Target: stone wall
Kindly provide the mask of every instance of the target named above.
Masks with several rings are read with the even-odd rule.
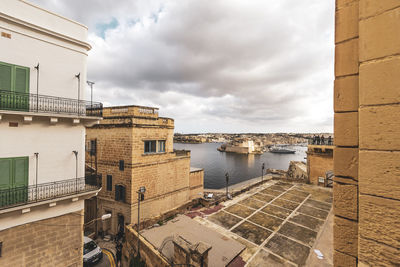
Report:
[[[287,177],[287,179],[291,180],[305,183],[308,182],[307,166],[304,162],[298,161],[290,161],[289,167],[286,175]]]
[[[191,171],[189,175],[190,199],[191,197],[191,199],[203,197],[204,187],[204,170],[202,169],[198,169],[200,170]]]
[[[309,182],[312,184],[319,185],[318,178],[321,177],[325,177],[327,171],[331,171],[334,167],[333,158],[333,146],[331,146],[322,150],[321,148],[326,146],[311,145],[313,146],[309,146],[307,153],[307,170]]]
[[[392,266],[400,266],[400,229],[398,225],[400,210],[400,182],[399,177],[400,147],[399,137],[400,99],[400,55],[400,36],[398,30],[400,26],[400,1],[350,0],[336,0],[336,26],[335,41],[336,45],[334,102],[335,118],[334,128],[335,134],[334,171],[334,265],[339,266],[375,266],[379,265]]]
[[[0,232],[0,242],[2,242],[2,250],[0,260],[0,266],[82,266],[83,262],[83,222],[84,218],[83,211],[76,213],[71,213],[61,216],[22,225],[4,230]]]

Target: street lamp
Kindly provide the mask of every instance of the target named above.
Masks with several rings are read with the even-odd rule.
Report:
[[[265,167],[265,163],[263,163],[262,166],[262,182],[263,180],[263,176]]]
[[[78,192],[78,151],[74,150],[75,151],[71,151],[74,153],[76,160],[76,192]]]
[[[137,226],[138,240],[137,253],[138,251],[138,258],[140,258],[140,202],[144,196],[145,191],[146,193],[146,189],[143,185],[142,188],[141,186],[137,192],[138,194],[138,222]]]
[[[228,171],[225,175],[226,181],[226,195],[228,199],[228,190],[229,176]]]
[[[93,85],[96,83],[92,81],[88,81],[87,79],[87,84],[90,86],[91,90],[91,110],[93,107]]]

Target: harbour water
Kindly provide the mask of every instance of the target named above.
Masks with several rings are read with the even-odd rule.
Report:
[[[174,143],[174,149],[180,149],[191,150],[191,166],[196,167],[203,168],[205,173],[204,176],[204,187],[208,189],[219,189],[226,186],[225,173],[228,172],[230,178],[229,183],[230,185],[242,182],[252,178],[261,176],[262,169],[262,163],[265,163],[265,169],[270,168],[288,170],[289,162],[293,160],[300,161],[305,161],[307,147],[301,146],[289,146],[286,148],[296,150],[296,154],[276,154],[268,152],[261,154],[241,154],[220,152],[216,150],[222,143],[208,143],[196,144]]]

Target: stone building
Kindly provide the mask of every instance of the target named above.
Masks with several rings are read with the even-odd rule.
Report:
[[[190,169],[190,151],[175,151],[173,147],[174,119],[158,117],[158,108],[135,106],[104,107],[103,114],[104,119],[99,124],[87,129],[87,144],[96,148],[90,149],[91,153],[96,155],[96,170],[98,175],[102,177],[102,189],[97,198],[97,210],[99,215],[107,213],[112,213],[112,220],[107,224],[99,225],[98,229],[108,234],[116,234],[120,225],[137,223],[138,204],[138,189],[143,186],[147,189],[140,204],[141,219],[156,216],[181,205],[195,198],[202,197],[203,191],[203,169]],[[87,160],[87,166],[93,163],[89,154]]]
[[[91,47],[87,42],[87,27],[24,1],[18,0],[1,0],[0,5],[0,110],[0,266],[81,266],[83,262],[83,219],[84,199],[97,195],[99,188],[95,185],[90,185],[84,176],[84,146],[85,126],[90,125],[101,119],[101,104],[83,102],[86,79],[86,68],[87,52]]]
[[[307,154],[307,166],[308,182],[312,184],[324,186],[328,185],[331,181],[327,181],[327,173],[333,170],[333,154],[334,146],[330,144],[331,145],[325,144],[309,144],[306,154]]]
[[[335,145],[334,156],[334,266],[400,266],[400,229],[399,225],[400,211],[400,122],[400,55],[400,1],[344,0],[336,0],[335,57],[334,122]]]

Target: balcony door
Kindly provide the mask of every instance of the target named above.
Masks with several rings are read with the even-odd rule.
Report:
[[[27,201],[28,189],[28,180],[29,162],[28,157],[18,157],[16,158],[0,158],[0,207],[10,205]]]
[[[29,68],[0,62],[0,109],[27,111],[29,110],[29,78],[30,70]]]

